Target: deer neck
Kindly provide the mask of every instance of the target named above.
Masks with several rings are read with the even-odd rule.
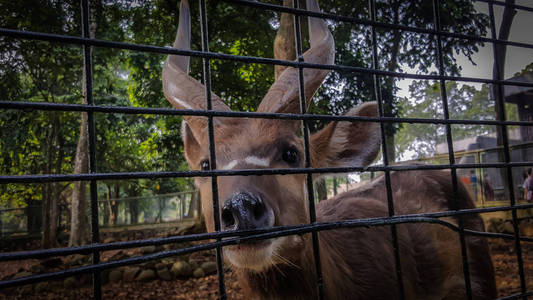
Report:
[[[237,276],[245,294],[247,299],[315,299],[317,296],[316,275],[312,247],[312,243],[310,237],[303,238],[303,244],[294,255],[285,257],[290,260],[291,264],[277,264],[262,272],[255,272],[243,269],[237,271]]]

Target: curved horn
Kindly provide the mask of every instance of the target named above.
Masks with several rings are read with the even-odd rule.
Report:
[[[188,109],[203,110],[207,109],[205,90],[205,86],[193,78],[188,75],[189,64],[190,56],[169,55],[164,63],[162,77],[164,94],[167,99],[175,108],[182,109]],[[190,9],[188,0],[182,0],[180,5],[179,22],[178,29],[173,47],[179,49],[186,50],[190,50]],[[196,137],[206,126],[205,118],[187,116],[184,117],[191,129],[195,134]],[[222,111],[230,111],[229,107],[217,96],[212,93],[212,104],[213,110]]]
[[[299,80],[298,69],[294,68],[287,68],[276,80],[269,90],[259,106],[258,111],[263,112],[296,113],[300,113],[299,100]],[[320,64],[332,64],[334,60],[335,49],[333,37],[324,21],[320,18],[309,17],[309,28],[311,48],[306,51],[303,55],[305,62]],[[313,95],[320,86],[330,70],[304,68],[304,81],[306,104],[308,106]],[[307,0],[307,9],[310,11],[319,12],[320,10],[316,0]]]

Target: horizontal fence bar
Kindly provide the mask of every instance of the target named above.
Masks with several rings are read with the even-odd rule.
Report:
[[[476,0],[474,1],[489,3],[487,4],[492,4],[505,7],[506,6],[520,10],[528,11],[529,12],[533,12],[533,7],[530,7],[516,4],[512,4],[500,1],[488,0]]]
[[[332,65],[318,64],[295,61],[290,61],[267,58],[249,56],[245,56],[190,50],[181,50],[169,47],[157,46],[110,41],[77,37],[43,33],[0,28],[0,35],[29,39],[35,39],[55,42],[70,43],[99,47],[112,48],[150,52],[161,54],[170,54],[215,59],[252,63],[279,65],[294,67],[321,69],[351,72],[360,73],[365,75],[372,74],[394,77],[412,79],[437,80],[443,79],[449,81],[473,82],[491,84],[513,85],[518,86],[533,87],[533,83],[502,80],[487,79],[471,77],[431,75],[426,75],[378,70],[367,68],[342,65]],[[529,48],[533,48],[531,44]]]
[[[528,291],[524,293],[519,293],[504,297],[496,299],[499,300],[508,300],[524,298],[526,296],[533,296],[533,291]]]
[[[0,289],[48,280],[58,279],[90,272],[102,271],[106,269],[140,263],[173,256],[177,256],[199,251],[209,250],[224,246],[235,245],[248,241],[261,240],[291,235],[346,228],[386,226],[386,225],[412,223],[427,223],[441,225],[455,231],[460,230],[457,226],[449,222],[435,218],[423,217],[406,217],[394,216],[379,218],[369,219],[347,220],[335,222],[306,224],[258,234],[262,230],[257,230],[242,232],[235,232],[243,235],[236,238],[223,239],[219,241],[204,244],[180,249],[164,251],[152,254],[108,262],[95,264],[67,270],[36,275],[15,279],[0,281]],[[500,237],[508,239],[514,239],[513,235],[489,233],[469,230],[465,230],[465,234],[473,234],[477,236]],[[226,231],[210,234],[212,236],[220,237],[224,234],[230,233]],[[522,238],[524,241],[533,242],[533,238]],[[86,249],[94,251],[96,249]]]
[[[78,104],[66,104],[42,102],[2,101],[0,101],[0,109],[38,110],[49,111],[60,111],[71,112],[73,111],[86,112],[90,111],[104,113],[137,114],[148,114],[178,116],[195,116],[235,118],[258,118],[288,120],[310,120],[333,121],[366,121],[371,122],[435,124],[443,125],[448,124],[473,125],[502,125],[525,126],[533,126],[533,122],[525,121],[474,120],[454,119],[414,118],[390,117],[373,117],[355,116],[312,114],[276,113],[233,111],[195,110],[186,110],[170,108],[149,108],[131,107],[90,105]]]
[[[289,13],[299,15],[314,17],[336,21],[353,23],[373,27],[377,27],[385,29],[398,30],[409,32],[435,35],[439,35],[445,37],[470,40],[482,42],[502,44],[525,48],[533,48],[533,44],[496,39],[459,33],[450,32],[432,29],[421,28],[397,24],[386,23],[353,17],[347,16],[342,16],[334,14],[321,12],[314,12],[301,9],[297,9],[273,4],[256,1],[238,0],[220,0],[229,3],[251,7],[255,7],[272,11]],[[529,10],[533,11],[533,9],[528,7],[517,5],[512,5],[518,9]],[[494,2],[500,5],[505,5],[504,3],[498,2]],[[492,2],[489,0],[485,0],[482,2]]]
[[[109,173],[63,174],[23,175],[6,175],[0,176],[0,184],[13,183],[37,183],[69,181],[104,180],[129,179],[140,179],[147,178],[151,179],[164,178],[193,177],[228,176],[274,175],[302,174],[311,173],[317,174],[332,173],[364,172],[395,171],[432,170],[452,169],[493,168],[516,167],[533,167],[533,161],[529,162],[489,163],[449,164],[423,165],[397,165],[361,167],[337,167],[315,168],[288,168],[284,169],[276,168],[272,169],[268,168],[264,169],[243,169],[221,170],[199,171],[151,172],[119,172]]]
[[[134,248],[155,245],[162,245],[174,243],[181,243],[206,240],[220,238],[226,238],[240,236],[244,236],[256,233],[267,233],[288,230],[294,230],[308,226],[310,224],[301,224],[303,225],[281,226],[241,231],[226,231],[186,235],[152,239],[107,243],[103,244],[101,243],[84,246],[16,252],[8,253],[0,253],[0,262],[5,261],[28,259],[40,259],[53,256],[63,256],[77,254],[90,254],[93,250],[105,251]],[[466,209],[428,213],[398,215],[391,217],[381,217],[349,220],[336,222],[315,223],[327,225],[331,223],[340,224],[338,223],[349,222],[354,225],[361,223],[364,227],[368,223],[376,224],[391,219],[420,218],[440,218],[461,216],[495,212],[510,211],[514,207],[507,206],[493,207]],[[501,233],[479,232],[484,236],[497,238],[514,239],[514,235]],[[533,203],[513,206],[518,210],[524,210],[533,208]],[[521,237],[523,241],[533,242],[533,238]],[[479,235],[479,234],[472,231],[472,234]]]

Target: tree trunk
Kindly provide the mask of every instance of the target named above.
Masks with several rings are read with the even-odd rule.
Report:
[[[42,231],[43,231],[41,243],[43,248],[57,247],[58,214],[58,199],[61,191],[60,188],[59,183],[46,183],[43,190],[42,221]],[[61,136],[59,127],[60,123],[59,117],[57,112],[50,113],[51,120],[47,135],[47,145],[45,149],[46,157],[47,160],[45,173],[51,174],[55,172],[56,174],[61,173],[61,168],[63,157],[63,140]]]
[[[383,116],[388,117],[395,117],[394,109],[395,105],[395,94],[394,96],[395,81],[395,77],[383,77],[384,83],[381,93],[382,93],[383,111]],[[385,131],[385,143],[387,150],[387,158],[389,163],[394,163],[396,158],[395,153],[395,124],[387,122],[383,124]],[[399,48],[401,40],[401,31],[397,30],[394,30],[392,39],[391,58],[387,65],[387,71],[396,71],[398,67],[398,60]],[[400,5],[399,1],[394,1],[393,4],[394,9],[393,24],[399,24],[399,7]]]
[[[294,15],[286,13],[281,13],[280,22],[280,26],[277,32],[274,43],[274,55],[275,59],[288,60],[294,60],[296,57],[295,41],[294,26]],[[287,66],[275,65],[275,78],[276,80],[286,67]],[[293,7],[293,0],[284,0],[283,5],[287,7]]]
[[[137,224],[138,222],[139,213],[138,208],[138,199],[132,199],[128,202],[130,213],[130,224]]]
[[[89,233],[87,229],[88,225],[88,220],[86,214],[87,207],[86,190],[86,181],[75,181],[73,189],[71,203],[71,225],[69,242],[69,246],[77,246],[85,244],[89,241]],[[87,125],[88,125],[86,112],[82,114],[80,129],[80,133],[78,141],[75,162],[74,173],[77,174],[88,173],[88,148]],[[83,73],[83,84],[82,82],[84,97],[83,103],[86,104],[85,96],[86,91],[85,84],[85,70]]]
[[[317,194],[318,201],[326,200],[327,198],[327,188],[326,183],[324,178],[320,178],[316,181],[315,185]]]
[[[515,0],[505,0],[506,5],[504,11],[497,39],[507,41],[509,36],[511,27],[514,17],[516,14],[516,10],[508,5],[515,5]],[[506,55],[506,44],[501,44],[493,43],[494,51],[493,76],[493,80],[500,80],[504,79],[504,74]],[[499,85],[493,84],[491,90],[495,105],[495,114],[496,120],[501,120],[505,119],[504,112],[502,108],[505,104],[504,96],[500,92]],[[513,188],[508,180],[506,168],[501,168],[500,173],[504,187],[505,198],[510,199],[510,192],[509,188]],[[504,128],[498,125],[497,132],[497,143],[499,146],[503,146],[503,132]],[[499,151],[499,162],[505,162],[504,150]],[[503,86],[501,90],[503,93]]]
[[[86,196],[86,189],[87,183],[83,181],[75,181],[73,189],[71,203],[71,226],[69,242],[69,246],[76,246],[88,243],[90,240],[88,228],[89,222],[86,212],[88,207]],[[74,173],[77,174],[88,173],[88,114],[82,111],[81,116],[80,132],[76,151]],[[83,58],[82,79],[82,104],[87,104],[87,90],[86,79],[87,81],[86,66],[87,62],[84,54]],[[90,10],[89,15],[90,28],[89,37],[94,38],[96,30],[96,23],[91,15],[93,10]],[[88,51],[92,54],[92,49],[90,46]]]

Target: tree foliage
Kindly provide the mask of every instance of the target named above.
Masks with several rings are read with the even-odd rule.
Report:
[[[0,100],[66,103],[81,103],[82,51],[81,46],[19,39],[2,36],[0,40]],[[180,133],[181,116],[107,114],[95,113],[96,137],[96,163],[98,172],[165,171],[186,170]],[[0,169],[1,175],[72,173],[80,122],[80,113],[6,110],[0,114]],[[93,95],[97,105],[150,107],[171,107],[162,94],[161,69],[165,54],[93,47]],[[166,46],[172,45],[176,32],[179,1],[161,0],[91,1],[97,27],[96,38],[130,43]],[[279,13],[215,1],[207,1],[209,51],[244,56],[273,57],[273,42],[279,22]],[[35,0],[12,1],[0,0],[0,27],[75,36],[81,36],[79,1]],[[227,61],[212,59],[210,63],[212,88],[233,110],[254,111],[274,80],[273,65]],[[381,70],[402,71],[408,68],[424,73],[434,72],[436,58],[433,36],[394,30],[377,29],[378,65]],[[372,75],[333,70],[315,97],[310,112],[340,115],[361,102],[375,99]],[[336,42],[335,64],[368,68],[372,67],[372,47],[370,27],[346,22],[328,21]],[[65,202],[73,187],[70,183],[17,185],[11,184],[0,185],[0,207],[20,207],[59,197]],[[194,188],[190,179],[174,179],[160,180],[144,179],[139,180],[99,182],[98,197],[105,200],[112,194],[116,196],[140,196],[145,194],[166,193]],[[377,1],[377,21],[432,29],[431,1],[395,1]],[[469,0],[441,1],[442,30],[482,36],[486,33],[487,17],[474,10]],[[443,39],[444,70],[451,76],[461,72],[455,64],[455,56],[459,51],[468,57],[477,50],[480,43],[455,39]],[[400,110],[430,109],[409,105],[398,100],[394,78],[381,77],[381,88],[386,116],[398,116]],[[368,3],[364,1],[335,1],[320,2],[324,11],[368,20]],[[202,50],[197,2],[191,5],[192,23],[192,50]],[[191,58],[191,76],[204,82],[202,59]],[[435,93],[420,85],[416,94],[431,97]],[[477,95],[475,90],[457,90],[457,94]],[[391,137],[399,127],[395,126],[386,129]],[[317,121],[311,128],[315,130],[325,125]],[[266,2],[281,4],[274,0]]]

